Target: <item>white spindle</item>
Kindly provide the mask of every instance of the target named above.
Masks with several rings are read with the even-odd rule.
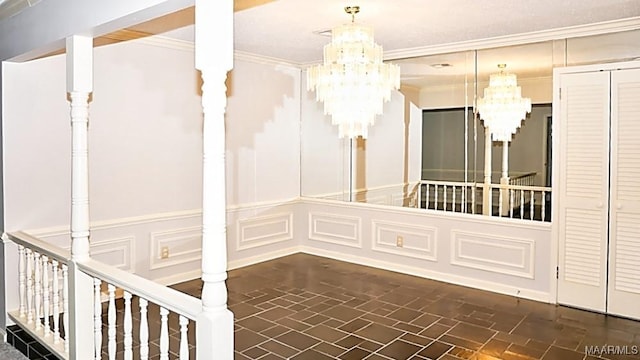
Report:
[[[140,317],[140,335],[139,333],[140,340],[140,360],[148,360],[149,348],[148,340],[149,338],[148,320],[147,315],[147,309],[148,303],[146,299],[140,298],[139,297]]]
[[[444,185],[443,190],[443,211],[446,211],[447,209],[447,185]]]
[[[110,360],[115,360],[116,356],[116,320],[115,297],[115,291],[116,289],[114,285],[108,283],[108,295],[109,299],[108,306],[108,355]]]
[[[25,269],[26,265],[26,258],[25,249],[23,245],[18,245],[18,257],[19,281],[19,316],[23,319],[26,315],[26,305],[25,300],[26,282],[27,274]]]
[[[503,195],[505,191],[501,190],[497,193],[499,194],[499,206],[498,204],[499,210],[498,209],[499,216],[501,216],[503,215]]]
[[[513,218],[514,204],[515,193],[513,189],[512,189],[508,192],[510,193],[509,197],[510,205],[509,217],[512,218]]]
[[[95,360],[101,360],[102,334],[102,315],[101,292],[101,286],[102,282],[99,278],[94,278],[94,334]]]
[[[132,322],[131,301],[132,295],[128,292],[124,290],[124,306],[125,310],[124,319],[124,356],[125,360],[132,360],[133,356],[132,343],[133,343],[132,336]]]
[[[472,195],[471,206],[472,214],[475,214],[476,206],[475,202],[476,198],[476,188],[474,185],[471,189],[472,191]]]
[[[43,293],[44,297],[43,300],[44,332],[44,336],[48,338],[51,334],[50,327],[50,322],[49,318],[50,314],[50,300],[49,277],[49,260],[47,256],[43,255],[41,258],[43,267],[42,279],[43,287]]]
[[[169,353],[168,323],[168,317],[169,311],[161,306],[160,310],[161,320],[160,344],[160,360],[169,360],[168,351]]]
[[[438,185],[436,184],[434,184],[434,210],[438,210]]]
[[[65,336],[64,339],[65,348],[65,352],[69,353],[69,342],[70,338],[69,333],[69,288],[68,283],[69,279],[68,278],[68,266],[63,264],[62,268],[63,278],[63,290],[62,294],[63,298],[63,324]]]
[[[530,220],[533,220],[534,218],[534,192],[532,189],[530,192]]]
[[[41,255],[36,252],[34,261],[35,261],[34,265],[35,269],[34,273],[35,281],[35,320],[36,322],[35,327],[37,331],[41,329],[42,306],[42,294],[41,271]]]
[[[455,212],[456,210],[456,187],[454,184],[452,187],[452,211]]]
[[[33,322],[33,316],[34,318],[33,309],[34,284],[33,281],[33,265],[34,257],[33,253],[30,249],[26,249],[27,255],[26,274],[27,272],[27,323],[30,324]]]
[[[541,221],[545,221],[545,216],[546,208],[545,210],[546,204],[546,192],[544,191],[542,191],[541,212]]]
[[[53,275],[52,273],[53,311],[53,332],[54,344],[58,344],[60,340],[60,329],[59,325],[60,307],[59,280],[58,268],[59,264],[58,264],[57,260],[53,260],[52,263]]]
[[[430,202],[429,191],[430,186],[427,182],[426,186],[425,203],[425,209],[428,209],[429,207],[429,200]]]
[[[524,190],[521,189],[520,192],[520,218],[523,219],[524,217]]]
[[[189,322],[187,318],[181,315],[179,318],[180,332],[180,338],[179,359],[182,360],[189,360],[188,339],[187,333],[188,329],[188,322]]]

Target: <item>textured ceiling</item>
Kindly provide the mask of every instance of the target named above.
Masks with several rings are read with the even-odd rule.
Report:
[[[529,35],[556,29],[565,29],[589,24],[609,22],[629,18],[640,28],[640,0],[443,0],[274,0],[262,0],[235,12],[235,48],[239,51],[285,61],[291,63],[305,65],[322,61],[322,48],[331,38],[316,33],[350,21],[350,17],[343,10],[346,5],[358,5],[362,8],[355,21],[374,27],[376,42],[383,46],[387,58],[401,65],[403,83],[419,87],[427,81],[430,85],[450,83],[475,72],[476,60],[473,53],[464,52],[407,58],[406,54],[433,54],[432,48],[446,48],[442,45],[471,43],[486,40],[498,40],[520,34]],[[478,74],[495,73],[497,63],[507,62],[509,70],[525,77],[551,76],[553,57],[553,43],[549,41],[544,43],[513,46],[507,48],[482,50],[477,53]],[[602,60],[640,56],[640,31],[629,32],[621,44],[613,43],[610,38],[593,37],[591,42],[577,43],[571,50],[595,52]],[[193,26],[172,26],[173,30],[162,35],[189,41],[193,41]],[[172,22],[185,24],[193,21],[193,13],[183,12],[181,20]],[[437,69],[429,66],[438,63],[449,63],[452,67]],[[141,30],[158,34],[158,28],[151,31],[143,26]],[[473,48],[464,45],[457,48]]]
[[[387,53],[402,50],[505,36],[574,26],[640,16],[640,0],[492,0],[351,0],[278,0],[235,13],[235,45],[238,50],[303,64],[322,60],[322,47],[330,40],[314,33],[351,21],[342,8],[346,5],[360,5],[361,11],[356,17],[356,21],[374,27],[376,42],[382,45]]]

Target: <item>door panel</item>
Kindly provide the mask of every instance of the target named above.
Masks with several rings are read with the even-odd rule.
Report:
[[[619,315],[640,319],[640,258],[640,69],[613,71],[611,79],[611,188],[610,217],[609,266],[608,312]]]
[[[563,74],[560,78],[561,97],[560,102],[560,147],[561,151],[559,169],[559,260],[558,303],[604,312],[606,308],[607,282],[608,197],[609,179],[609,72],[595,72],[589,73]]]

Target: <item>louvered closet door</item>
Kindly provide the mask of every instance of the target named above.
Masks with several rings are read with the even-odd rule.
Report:
[[[640,124],[640,69],[613,71],[611,77],[611,186],[610,217],[609,268],[608,303],[608,312],[614,314],[640,319]]]
[[[559,214],[559,258],[558,303],[604,312],[606,308],[607,282],[608,195],[609,163],[609,72],[604,72],[565,74],[560,77],[561,97],[560,139],[559,190],[558,204]]]

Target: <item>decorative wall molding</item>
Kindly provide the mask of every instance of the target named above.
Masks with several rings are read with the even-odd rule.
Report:
[[[456,230],[451,230],[451,263],[454,265],[521,277],[534,279],[535,257],[535,243],[533,239],[521,239],[509,237]]]
[[[391,262],[366,257],[362,257],[342,252],[338,252],[312,247],[302,246],[300,251],[307,254],[325,257],[333,259],[376,268],[420,277],[478,289],[538,301],[550,303],[555,303],[555,298],[551,298],[550,294],[546,292],[529,289],[478,279],[472,278],[441,272],[429,270],[421,267],[408,266],[401,263]]]
[[[126,236],[126,237],[104,240],[90,243],[90,250],[91,258],[116,267],[122,270],[135,273],[135,264],[136,262],[134,246],[135,240],[135,236]]]
[[[339,216],[327,213],[311,212],[308,215],[308,235],[309,239],[317,241],[358,248],[362,248],[361,239],[361,218],[352,216],[341,215]]]
[[[253,217],[237,220],[237,250],[243,250],[277,243],[285,241],[293,240],[293,213],[289,212],[270,215]]]
[[[437,228],[434,227],[420,226],[403,223],[393,222],[378,220],[372,220],[372,229],[373,239],[372,248],[374,251],[432,261],[437,261]],[[397,246],[397,236],[403,236],[403,247]]]
[[[201,226],[195,226],[165,231],[150,232],[150,239],[149,270],[155,270],[190,263],[201,260],[201,253],[202,237]],[[163,247],[167,247],[169,251],[169,257],[165,259],[161,259],[161,251]]]

